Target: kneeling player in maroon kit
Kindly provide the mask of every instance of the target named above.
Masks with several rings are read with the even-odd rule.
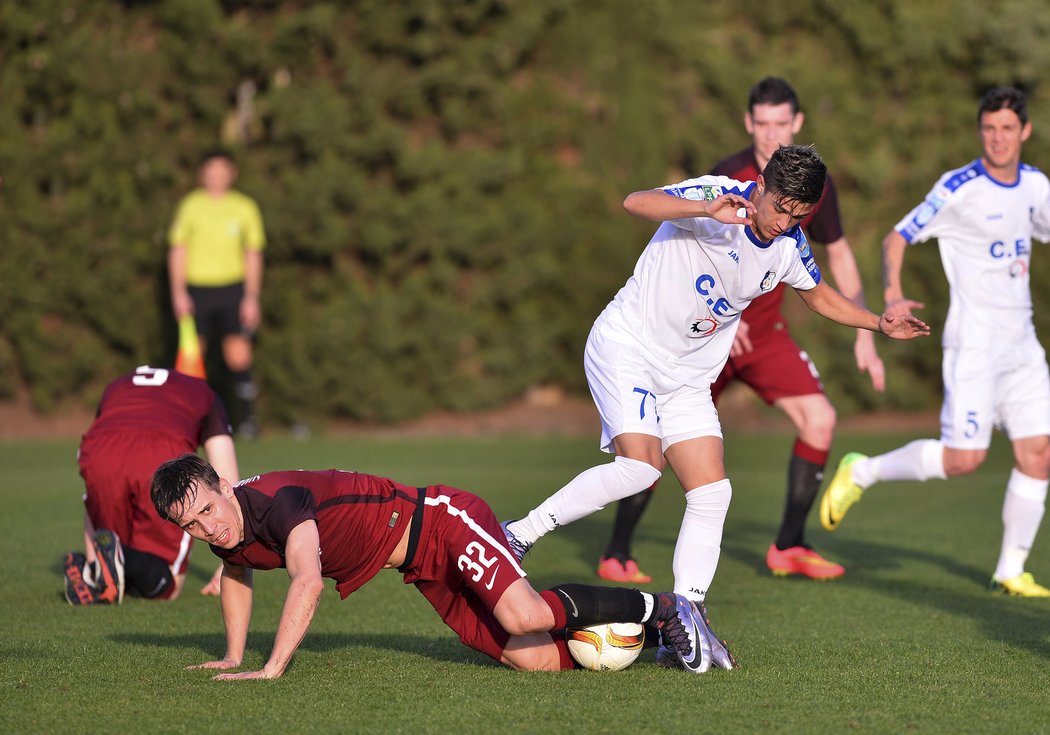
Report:
[[[238,479],[238,468],[229,421],[222,402],[205,381],[162,368],[143,366],[110,382],[103,394],[94,422],[83,438],[78,451],[78,464],[86,487],[84,527],[86,553],[69,552],[64,560],[65,596],[71,605],[120,604],[125,592],[152,599],[173,599],[181,593],[192,539],[157,516],[149,495],[151,474],[160,463],[203,446],[209,459],[224,477]],[[211,582],[201,593],[213,594]]]
[[[333,578],[343,599],[384,569],[395,568],[420,591],[464,644],[518,670],[555,670],[574,667],[563,640],[550,632],[608,622],[641,622],[661,630],[664,642],[700,673],[713,667],[732,668],[735,660],[710,629],[703,607],[672,593],[649,594],[634,590],[567,584],[536,593],[510,550],[496,517],[483,499],[465,491],[441,485],[417,488],[372,475],[337,470],[272,472],[231,485],[196,455],[188,454],[159,466],[152,479],[151,496],[158,513],[196,538],[207,541],[224,566],[220,595],[227,640],[225,658],[190,668],[232,669],[241,666],[252,606],[252,569],[287,568],[290,583],[270,658],[262,670],[217,675],[216,679],[280,678],[307,631],[322,593],[322,577]]]

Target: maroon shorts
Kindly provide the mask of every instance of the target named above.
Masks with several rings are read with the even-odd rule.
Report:
[[[824,393],[817,369],[808,356],[793,340],[787,330],[779,329],[758,334],[752,333],[753,350],[738,357],[730,357],[711,389],[712,397],[715,401],[722,391],[734,380],[739,380],[753,389],[766,403],[772,405],[777,399]]]
[[[484,500],[466,491],[439,485],[426,488],[422,520],[414,556],[401,567],[405,582],[415,585],[464,644],[499,661],[510,636],[497,621],[493,612],[496,604],[509,586],[526,575],[506,545],[505,536],[492,510]]]
[[[91,436],[81,444],[78,461],[86,489],[85,503],[88,516],[95,528],[107,528],[117,533],[123,545],[158,556],[173,568],[176,574],[185,574],[190,548],[190,538],[180,527],[159,517],[150,498],[150,480],[155,469],[162,463],[193,449],[187,447],[186,443],[165,435],[147,432],[111,432]]]

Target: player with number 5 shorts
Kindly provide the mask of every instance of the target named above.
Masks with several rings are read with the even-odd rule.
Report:
[[[919,440],[874,458],[850,452],[843,458],[821,501],[821,524],[832,531],[867,488],[879,481],[940,479],[973,473],[986,459],[993,428],[1000,427],[1012,441],[1015,465],[1008,480],[1002,512],[1003,533],[1000,554],[990,585],[993,591],[1020,596],[1050,596],[1050,592],[1023,569],[1044,513],[1050,469],[1050,372],[1033,324],[1029,269],[1033,238],[1050,242],[1050,180],[1039,170],[1020,162],[1021,150],[1032,130],[1023,93],[1013,88],[994,88],[981,97],[976,128],[983,148],[981,158],[941,176],[923,202],[903,218],[883,241],[886,307],[894,313],[907,313],[923,305],[904,296],[901,274],[906,248],[936,238],[950,290],[950,304],[943,336],[941,439]]]

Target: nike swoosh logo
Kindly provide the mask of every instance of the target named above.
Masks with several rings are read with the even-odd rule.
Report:
[[[491,576],[488,582],[484,587],[488,590],[492,590],[494,583],[499,568],[498,564],[493,571]]]
[[[573,617],[579,617],[578,609],[573,600],[567,593],[560,589],[559,588],[558,592],[565,597],[572,606]]]
[[[687,659],[683,659],[682,663],[690,668],[694,668],[693,664],[696,660],[700,651],[700,636],[701,634],[694,622],[692,626],[696,643],[693,647],[691,654]]]

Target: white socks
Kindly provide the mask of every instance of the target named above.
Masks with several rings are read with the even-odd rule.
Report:
[[[703,600],[714,576],[718,563],[723,528],[732,495],[731,485],[728,478],[690,490],[685,494],[686,507],[673,558],[674,591],[694,600]]]
[[[613,462],[597,466],[584,471],[533,510],[525,517],[510,524],[508,528],[519,539],[528,544],[533,543],[548,532],[598,511],[611,502],[634,495],[647,489],[662,476],[662,472],[645,462],[624,457],[616,456]]]
[[[946,479],[943,461],[943,444],[938,440],[927,439],[914,441],[888,453],[855,462],[851,468],[854,481],[861,487],[865,489],[877,482],[900,480],[923,481],[930,479]]]
[[[1023,474],[1015,468],[1011,473],[1007,486],[1002,512],[1003,536],[1000,555],[994,576],[1001,581],[1023,574],[1024,564],[1037,534],[1044,511],[1048,485],[1048,480],[1038,480]]]
[[[994,576],[1001,581],[1021,575],[1031,547],[1037,535],[1044,511],[1049,484],[1047,480],[1038,480],[1023,474],[1015,468],[1011,473],[1007,486],[1002,511],[1003,535],[1000,555]],[[877,482],[899,480],[921,481],[946,478],[943,463],[943,444],[936,440],[918,440],[885,454],[858,461],[852,465],[853,480],[864,489]]]

